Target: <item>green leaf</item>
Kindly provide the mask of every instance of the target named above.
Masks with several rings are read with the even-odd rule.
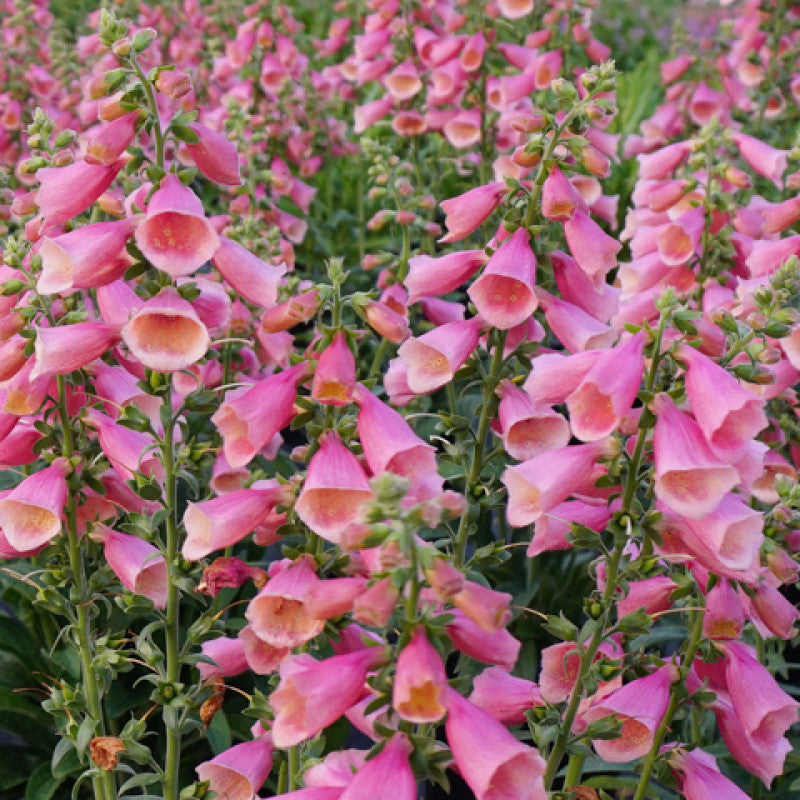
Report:
[[[134,775],[123,783],[119,790],[119,796],[124,795],[128,790],[151,785],[160,780],[158,773],[141,773],[143,774]]]
[[[223,713],[216,713],[212,719],[207,731],[207,737],[212,751],[215,756],[227,749],[231,746],[231,734],[227,719]]]
[[[26,787],[25,800],[50,800],[53,796],[63,780],[54,777],[50,768],[50,763],[42,763],[34,771],[31,775]]]
[[[11,746],[0,748],[0,792],[19,786],[29,780],[39,761],[38,757],[21,747]],[[20,792],[16,791],[13,796],[18,797]]]
[[[72,741],[66,738],[61,738],[54,748],[50,764],[53,774],[58,774],[57,771],[59,765],[70,751],[74,751],[74,747]]]
[[[41,647],[37,641],[24,624],[8,616],[0,615],[0,648],[15,655],[20,661],[32,670],[38,670],[42,669]]]
[[[0,718],[4,718],[6,713],[11,712],[27,716],[49,727],[51,722],[50,716],[38,705],[29,701],[23,696],[4,687],[0,687]]]

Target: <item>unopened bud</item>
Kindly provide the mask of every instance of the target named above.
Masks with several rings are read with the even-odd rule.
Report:
[[[119,40],[112,45],[112,52],[118,57],[126,57],[130,54],[131,48],[131,41],[126,38]]]

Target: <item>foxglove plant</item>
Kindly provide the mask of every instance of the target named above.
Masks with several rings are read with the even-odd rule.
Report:
[[[189,0],[181,5],[192,32],[163,8],[142,7],[137,27],[103,11],[80,47],[92,63],[80,68],[87,94],[34,114],[18,179],[39,188],[17,190],[0,279],[0,462],[22,472],[0,495],[0,555],[42,568],[21,576],[41,613],[65,622],[65,633],[47,644],[80,664],[49,687],[45,706],[60,733],[51,768],[91,784],[95,796],[205,797],[368,798],[391,785],[408,800],[458,774],[476,799],[600,798],[616,787],[641,800],[662,784],[692,800],[714,791],[745,797],[704,747],[752,774],[753,796],[780,796],[797,704],[773,676],[774,654],[794,636],[797,613],[781,590],[797,580],[798,332],[797,207],[782,189],[793,151],[772,146],[761,123],[747,124],[747,48],[778,64],[794,43],[793,21],[767,54],[754,3],[748,7],[746,42],[717,59],[700,47],[663,67],[668,99],[623,150],[638,155],[639,173],[623,233],[617,238],[618,198],[603,193],[617,156],[615,70],[590,28],[594,3],[424,3],[377,0],[311,15],[288,6],[206,9]],[[346,160],[358,151],[343,135],[356,103],[355,125],[366,164],[351,165],[352,187],[335,197]],[[329,239],[334,211],[353,228],[348,242]],[[550,597],[551,571],[574,598]]]

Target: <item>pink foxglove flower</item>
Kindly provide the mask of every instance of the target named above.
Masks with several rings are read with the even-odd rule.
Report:
[[[539,688],[536,684],[531,681],[517,677],[498,667],[489,667],[473,680],[473,690],[469,698],[470,702],[488,713],[497,720],[505,725],[520,724],[526,722],[525,712],[534,707],[544,705]]]
[[[448,687],[444,664],[440,655],[428,640],[423,627],[417,627],[412,634],[410,642],[403,648],[397,659],[393,690],[392,704],[400,717],[413,723],[436,723],[445,715],[444,697]]]
[[[638,155],[639,167],[639,179],[664,179],[670,177],[672,171],[684,161],[691,151],[693,145],[690,140],[684,140],[667,146],[648,154]]]
[[[62,458],[56,460],[48,467],[26,478],[7,495],[0,500],[0,526],[8,543],[14,550],[22,552],[32,550],[48,542],[61,532],[61,518],[67,498],[67,487],[66,478],[69,468],[68,462]]]
[[[366,762],[358,770],[345,790],[340,796],[340,800],[373,800],[381,795],[390,785],[392,794],[397,800],[414,800],[417,796],[417,786],[415,777],[408,760],[413,748],[405,734],[395,733],[378,755]]]
[[[533,557],[543,552],[568,549],[571,545],[566,538],[571,529],[572,523],[577,523],[598,532],[603,530],[611,517],[612,511],[606,504],[594,505],[578,500],[569,500],[555,506],[546,514],[540,517],[534,524],[534,535],[525,555]]]
[[[270,644],[257,636],[251,625],[247,625],[239,631],[238,637],[243,647],[243,654],[248,668],[258,675],[266,675],[274,673],[279,669],[280,665],[291,653],[291,648],[278,647]]]
[[[110,165],[93,165],[81,160],[65,167],[49,167],[38,170],[36,175],[41,184],[36,194],[36,201],[41,215],[48,225],[59,225],[84,211],[106,191],[125,162],[120,160]]]
[[[547,796],[543,784],[543,776],[546,764],[536,749],[528,746],[516,739],[504,726],[488,713],[474,705],[452,689],[447,692],[446,702],[448,713],[445,725],[447,740],[460,773],[474,793],[477,800],[545,800]]]
[[[318,620],[326,620],[343,615],[352,610],[355,599],[367,589],[368,579],[364,577],[342,577],[340,578],[331,578],[313,583],[306,589],[303,600],[304,608],[309,615]]]
[[[584,212],[576,211],[574,215],[564,223],[565,238],[571,254],[582,271],[591,278],[597,288],[605,281],[606,274],[617,265],[616,256],[622,245],[615,239],[607,234]]]
[[[260,331],[266,333],[275,333],[287,330],[312,318],[316,313],[322,302],[317,289],[311,289],[294,295],[288,300],[267,310],[262,316],[260,327]]]
[[[452,380],[456,371],[461,367],[477,347],[480,332],[484,324],[480,317],[474,317],[468,320],[451,322],[441,325],[420,336],[407,339],[399,348],[398,355],[406,367],[406,379],[410,390],[416,394],[426,394],[444,386]]]
[[[278,795],[274,795],[274,800],[340,800],[345,788],[341,786],[315,786],[307,788],[299,789]]]
[[[307,364],[300,364],[275,374],[249,387],[230,392],[220,407],[211,419],[222,437],[225,456],[230,466],[234,468],[245,466],[282,429],[289,423],[294,415],[294,405],[298,384],[307,376]]]
[[[678,748],[670,754],[669,761],[678,778],[679,790],[686,800],[708,800],[708,798],[725,798],[725,800],[749,800],[749,796],[721,773],[713,756],[698,749],[688,751]]]
[[[725,680],[734,711],[747,736],[757,741],[768,739],[773,741],[784,734],[791,725],[798,721],[798,702],[779,687],[775,679],[756,657],[753,648],[741,642],[730,642],[723,645],[725,655],[724,664]]]
[[[400,591],[393,583],[389,576],[376,581],[355,598],[353,604],[353,618],[359,622],[376,628],[387,627],[396,609],[400,595]]]
[[[422,82],[412,60],[406,60],[397,66],[383,78],[383,82],[389,92],[394,99],[400,101],[408,100],[416,94],[422,89]]]
[[[249,301],[264,308],[271,308],[277,303],[280,279],[286,272],[285,265],[276,266],[263,261],[239,244],[225,236],[221,236],[219,246],[213,254],[212,262],[219,272],[236,292]]]
[[[566,398],[578,387],[595,362],[596,351],[586,351],[567,356],[560,353],[545,353],[532,360],[532,368],[522,388],[532,397],[534,403],[552,405],[565,402]]]
[[[276,483],[271,487],[242,489],[229,492],[219,497],[196,503],[190,502],[184,514],[183,520],[187,534],[182,549],[182,556],[188,560],[198,560],[217,550],[233,545],[255,529],[277,505],[288,502],[292,495],[284,488]]]
[[[411,481],[410,495],[418,501],[426,500],[441,494],[443,480],[438,474],[434,448],[426,443],[415,434],[402,416],[381,401],[361,384],[357,384],[354,398],[360,409],[357,419],[358,434],[364,451],[364,456],[373,475],[378,475],[386,471],[406,477]]]
[[[695,418],[712,450],[726,461],[734,460],[743,454],[748,443],[769,423],[763,410],[764,401],[745,388],[728,372],[702,353],[687,345],[682,345],[678,352],[678,357],[687,364],[686,379],[686,392]]]
[[[247,670],[248,665],[244,655],[244,649],[241,640],[237,638],[220,637],[215,639],[208,640],[202,643],[201,648],[202,655],[213,660],[214,664],[198,661],[197,667],[201,677],[204,681],[214,676],[227,677],[239,674]]]
[[[788,739],[782,736],[780,729],[762,737],[748,736],[741,722],[737,716],[729,696],[724,692],[716,689],[716,697],[711,706],[720,732],[731,754],[739,764],[761,780],[767,788],[773,780],[783,772],[786,757],[793,749]]]
[[[468,292],[479,313],[488,324],[499,329],[509,329],[529,318],[538,306],[538,299],[534,289],[536,277],[536,259],[529,243],[529,233],[521,226],[507,239],[500,246],[490,258],[480,277],[473,283]]]
[[[37,292],[44,294],[55,294],[75,288],[93,288],[110,283],[122,277],[131,260],[124,251],[125,244],[132,234],[136,223],[132,218],[118,221],[96,223],[80,227],[68,233],[42,239],[38,251],[42,259],[42,269],[37,280]]]
[[[575,436],[583,441],[595,441],[611,434],[619,425],[622,419],[630,410],[639,390],[644,370],[643,352],[644,342],[644,332],[639,332],[627,341],[608,350],[595,351],[595,363],[572,393],[567,397],[570,425]]]
[[[35,379],[41,375],[57,375],[66,374],[84,367],[107,352],[120,338],[119,326],[90,321],[55,327],[41,327],[36,329],[35,354],[35,365],[31,374],[31,379]]]
[[[311,459],[303,488],[295,504],[295,512],[314,532],[331,542],[340,543],[342,533],[349,525],[360,520],[359,507],[374,497],[367,477],[362,467],[350,450],[343,445],[338,434],[332,430],[322,434],[320,448]]]
[[[447,611],[455,617],[446,627],[448,635],[457,649],[482,663],[494,664],[510,672],[516,664],[519,654],[521,643],[504,628],[493,632],[487,631],[479,626],[458,609],[453,609]]]
[[[550,170],[549,174],[542,187],[542,213],[544,217],[551,220],[565,222],[573,216],[576,210],[583,207],[583,203],[577,191],[561,170],[554,166]]]
[[[570,445],[538,455],[519,464],[510,466],[505,471],[501,479],[508,491],[507,518],[510,525],[519,527],[531,524],[572,494],[593,481],[595,463],[604,450],[601,442],[584,445]]]
[[[474,34],[466,41],[459,57],[462,68],[468,72],[473,72],[479,68],[482,63],[487,44],[483,31],[479,31]]]
[[[309,615],[304,606],[305,595],[308,589],[320,581],[313,568],[313,558],[302,557],[275,573],[249,604],[245,614],[256,636],[274,647],[289,648],[301,646],[320,633],[324,627],[324,622]]]
[[[204,356],[210,345],[210,335],[191,304],[182,298],[174,288],[167,287],[141,306],[122,330],[122,337],[129,349],[147,368],[162,372],[174,372],[190,366]]]
[[[732,132],[733,140],[739,148],[741,154],[755,172],[769,179],[780,189],[783,184],[782,177],[787,167],[788,152],[772,147],[759,139],[740,132]]]
[[[186,150],[202,174],[206,177],[215,182],[226,185],[240,185],[242,181],[240,173],[239,158],[234,144],[223,134],[195,122],[188,126],[197,135],[199,142],[186,145]]]
[[[607,325],[602,323],[578,306],[554,296],[539,288],[537,292],[541,305],[544,309],[546,321],[555,335],[568,351],[575,354],[590,349],[610,348],[618,338],[617,332]]]
[[[270,696],[270,702],[275,712],[275,718],[272,731],[275,745],[282,748],[290,747],[314,736],[324,728],[333,723],[364,696],[368,690],[365,684],[366,673],[381,664],[385,659],[384,647],[368,648],[318,661],[306,654],[289,656],[280,666],[280,683]]]
[[[567,420],[548,406],[535,404],[528,393],[518,388],[511,381],[503,381],[498,389],[501,399],[498,408],[498,415],[496,429],[502,437],[504,449],[512,458],[521,461],[531,458],[544,452],[566,446],[570,438],[570,429]]]
[[[665,713],[670,700],[670,687],[679,675],[675,665],[667,664],[646,677],[634,680],[592,704],[584,714],[584,721],[590,723],[614,714],[622,723],[621,735],[614,739],[595,739],[592,743],[599,756],[610,763],[628,762],[643,756],[651,749],[654,734]]]
[[[341,406],[348,405],[352,400],[352,394],[356,380],[356,368],[355,359],[347,343],[347,338],[343,331],[337,331],[332,341],[320,355],[312,380],[311,393],[315,400],[326,405],[336,405]]]
[[[14,334],[0,344],[0,381],[7,381],[14,377],[25,365],[28,359],[25,353],[28,339],[18,334]]]
[[[562,702],[568,698],[574,689],[580,666],[581,653],[577,644],[567,641],[546,647],[541,652],[541,668],[539,683],[542,698],[547,702],[553,704]],[[622,655],[618,647],[611,642],[605,642],[600,647],[592,660],[597,660],[604,657],[616,658]],[[600,688],[605,688],[603,683]]]
[[[741,634],[744,623],[744,612],[740,599],[728,580],[722,579],[706,595],[703,620],[703,635],[709,639],[718,640],[737,640]]]
[[[106,124],[94,127],[90,130],[84,159],[89,164],[109,166],[115,163],[123,154],[133,141],[141,114],[138,109],[122,116]]]
[[[666,575],[657,575],[645,579],[629,582],[627,595],[616,603],[619,618],[643,608],[647,614],[654,614],[669,609],[672,605],[670,595],[678,588],[678,584]]]
[[[507,190],[505,182],[493,182],[470,190],[456,197],[451,198],[442,202],[441,206],[446,215],[445,224],[449,232],[439,241],[446,242],[457,241],[466,237],[485,221],[500,203]]]
[[[455,290],[462,286],[489,258],[483,249],[458,251],[436,258],[425,255],[419,255],[409,259],[409,271],[403,283],[410,293],[408,301],[411,305],[424,297],[438,296]]]
[[[228,800],[252,800],[265,781],[272,767],[274,745],[269,734],[253,740],[240,743],[229,748],[210,760],[202,763],[195,768],[200,781],[209,781],[209,788]]]
[[[510,594],[494,590],[473,581],[465,580],[460,590],[451,597],[451,601],[470,619],[480,627],[489,632],[495,632],[505,627],[511,619],[510,603],[512,598]]]
[[[400,344],[410,337],[410,332],[407,317],[385,303],[377,301],[368,301],[363,310],[364,316],[368,324],[380,335],[389,341],[396,344]]]
[[[655,490],[656,496],[672,509],[688,518],[699,519],[713,512],[722,499],[739,481],[739,475],[735,468],[718,458],[709,447],[697,422],[677,409],[672,400],[666,395],[660,395],[654,402],[654,409],[657,415],[653,441],[656,475]]]
[[[154,546],[139,537],[118,532],[104,525],[99,525],[92,528],[91,537],[103,544],[106,560],[123,585],[132,592],[145,596],[152,600],[156,607],[162,608],[166,606],[168,586],[167,565],[159,550]]]
[[[183,185],[177,175],[169,174],[162,179],[160,187],[151,197],[144,219],[136,229],[135,238],[139,249],[153,265],[175,277],[189,274],[198,269],[213,256],[220,244],[219,238],[212,224],[205,216],[202,203],[191,190]]]
[[[96,430],[100,446],[104,454],[118,474],[126,480],[133,480],[134,473],[139,472],[154,477],[158,480],[163,479],[163,466],[159,457],[155,450],[155,440],[151,434],[138,431],[116,424],[115,420],[93,408],[89,408],[84,411],[85,423]]]

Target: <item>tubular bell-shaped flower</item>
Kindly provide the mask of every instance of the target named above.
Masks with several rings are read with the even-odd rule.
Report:
[[[162,180],[160,186],[150,199],[144,219],[137,228],[135,234],[136,243],[141,251],[153,265],[175,277],[190,274],[199,268],[213,256],[220,244],[220,240],[210,221],[206,218],[201,201],[175,174],[168,174]]]
[[[331,542],[338,543],[347,526],[359,520],[359,507],[373,497],[366,474],[355,456],[342,443],[338,433],[329,430],[321,437],[320,448],[311,459],[303,488],[295,504],[296,513],[314,532]]]
[[[66,459],[60,458],[48,467],[26,478],[7,495],[0,500],[0,526],[10,546],[19,552],[32,550],[46,543],[61,532],[61,518],[67,498],[67,488],[66,477],[70,468]]]
[[[122,330],[122,337],[131,352],[147,367],[160,372],[174,372],[185,368],[198,361],[206,352],[210,344],[210,336],[193,307],[169,286],[142,305]]]
[[[468,292],[479,313],[488,324],[500,329],[509,329],[529,318],[538,305],[538,298],[534,291],[536,276],[536,259],[529,243],[529,232],[521,226],[507,239],[500,246],[491,257],[480,277],[473,283]]]

